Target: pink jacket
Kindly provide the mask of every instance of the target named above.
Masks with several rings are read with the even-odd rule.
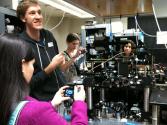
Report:
[[[66,125],[68,124],[65,119],[61,116],[60,115],[57,111],[51,104],[52,103],[48,102],[38,101],[30,97],[27,97],[27,101],[28,99],[29,101],[24,107],[21,111],[19,117],[17,125]],[[88,125],[87,108],[87,106],[85,102],[81,101],[75,101],[72,106],[72,112],[71,117],[72,115],[71,125]]]

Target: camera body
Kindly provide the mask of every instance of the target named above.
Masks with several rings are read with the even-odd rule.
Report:
[[[66,84],[70,87],[68,88],[66,88],[64,94],[65,97],[69,97],[73,98],[74,92],[74,86],[77,85],[83,85],[83,78],[76,76],[71,79],[73,79],[72,82]]]

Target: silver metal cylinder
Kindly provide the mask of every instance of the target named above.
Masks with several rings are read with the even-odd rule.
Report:
[[[157,105],[153,105],[152,108],[152,125],[158,125],[159,119],[159,115],[160,107]]]
[[[144,90],[144,110],[145,112],[149,112],[149,102],[150,88],[149,87],[145,87]]]
[[[105,92],[104,88],[101,88],[100,91],[100,101],[103,101],[104,103],[105,99]]]
[[[92,96],[92,87],[88,87],[87,90],[87,99],[88,109],[91,110],[93,109],[93,105]]]

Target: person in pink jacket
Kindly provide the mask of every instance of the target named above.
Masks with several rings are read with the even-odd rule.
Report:
[[[57,107],[64,101],[70,99],[70,97],[65,97],[64,94],[65,89],[69,87],[67,86],[61,87],[50,102],[39,101],[29,96],[29,87],[30,81],[34,71],[33,65],[35,61],[33,52],[31,47],[18,37],[10,34],[0,34],[0,59],[0,94],[1,98],[0,99],[0,125],[14,125],[13,122],[16,125],[66,125],[68,124],[64,118],[57,112]],[[71,121],[70,124],[73,125],[88,125],[87,106],[85,102],[84,103],[85,97],[85,93],[83,85],[74,86],[74,101],[72,105]],[[24,103],[21,107],[20,105]]]

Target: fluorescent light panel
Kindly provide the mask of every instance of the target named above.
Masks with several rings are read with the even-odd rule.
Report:
[[[81,18],[91,18],[95,17],[95,16],[77,7],[69,3],[62,0],[39,0],[39,1],[49,5],[56,8],[71,14]]]
[[[166,40],[167,36],[167,31],[158,31],[157,34],[157,44],[167,44],[167,38]]]

